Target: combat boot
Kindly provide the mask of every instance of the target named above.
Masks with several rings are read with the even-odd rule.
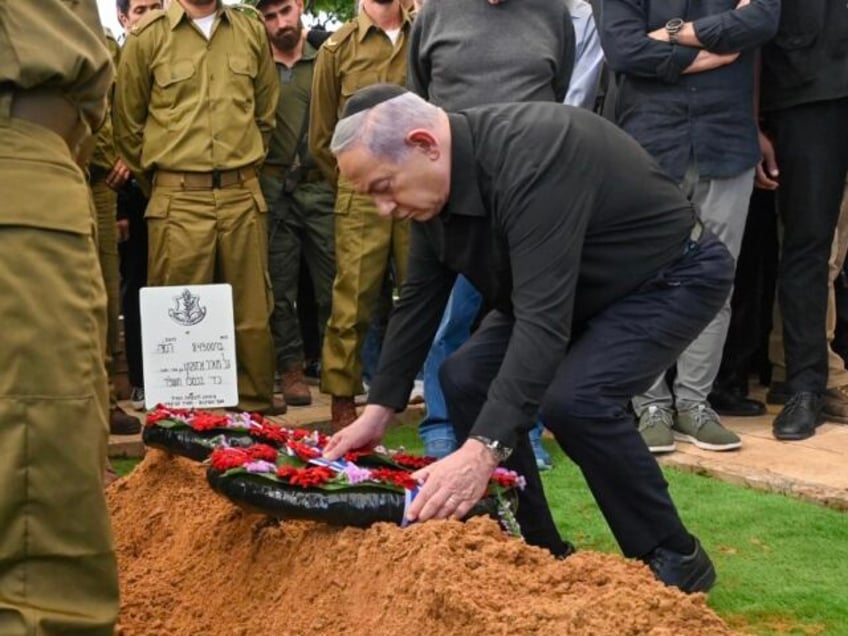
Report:
[[[357,416],[354,398],[345,396],[332,396],[331,409],[331,426],[333,431],[337,432],[344,428],[356,420]]]
[[[312,397],[308,386],[305,382],[303,372],[300,367],[294,367],[282,373],[280,385],[283,397],[287,405],[294,406],[305,406],[312,404]]]

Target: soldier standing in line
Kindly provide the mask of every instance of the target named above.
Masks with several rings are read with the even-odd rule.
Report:
[[[5,327],[4,345],[0,350],[0,443],[0,527],[4,528],[0,551],[0,633],[5,636],[44,635],[112,636],[118,610],[117,568],[102,482],[107,443],[108,388],[103,361],[106,300],[94,237],[94,210],[83,170],[93,140],[90,133],[102,123],[113,72],[94,0],[23,2],[19,0],[0,0],[0,186],[0,323]]]
[[[274,125],[279,86],[262,21],[218,0],[178,0],[165,11],[152,11],[131,31],[123,51],[115,99],[115,138],[119,153],[142,184],[153,182],[146,218],[149,234],[148,285],[180,285],[219,282],[232,284],[238,369],[239,409],[271,414],[283,413],[286,406],[273,403],[273,351],[269,320],[273,301],[268,281],[267,208],[257,179],[257,168],[263,161]]]
[[[268,155],[260,173],[260,183],[269,208],[269,266],[275,301],[270,327],[275,341],[277,369],[281,375],[281,392],[287,405],[309,405],[313,399],[303,377],[304,350],[296,307],[301,259],[307,264],[318,309],[318,334],[322,334],[330,313],[335,265],[333,247],[333,218],[334,192],[308,152],[307,132],[314,64],[319,50],[307,40],[308,32],[302,24],[303,0],[257,0],[256,7],[263,15],[279,77],[280,87],[276,128],[271,140]]]
[[[326,329],[322,352],[321,389],[332,396],[332,425],[337,431],[356,419],[354,396],[363,392],[361,351],[373,309],[388,267],[393,265],[399,287],[405,278],[409,238],[408,220],[381,218],[369,197],[355,193],[347,180],[339,177],[336,161],[330,150],[330,143],[335,126],[349,97],[357,90],[379,82],[387,82],[402,85],[406,83],[407,51],[411,19],[398,0],[362,0],[359,15],[342,27],[323,44],[315,66],[309,128],[309,145],[317,164],[328,181],[337,188],[335,207],[335,250],[337,271],[333,287],[331,316]]]
[[[118,255],[119,234],[116,215],[117,203],[117,194],[114,189],[120,180],[116,181],[113,172],[118,161],[115,151],[111,118],[107,116],[97,134],[95,148],[88,168],[89,182],[97,215],[97,232],[98,254],[107,296],[107,319],[105,364],[110,383],[110,400],[109,425],[111,434],[129,435],[138,433],[142,427],[139,420],[123,411],[117,403],[115,388],[111,381],[114,355],[119,348],[120,283]],[[120,49],[113,35],[107,29],[106,42],[116,68],[119,63]]]

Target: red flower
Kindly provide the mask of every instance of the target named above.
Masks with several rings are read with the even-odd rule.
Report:
[[[241,467],[252,460],[251,456],[245,450],[234,448],[221,448],[213,451],[210,457],[211,466],[216,470],[220,472],[224,472],[233,468]]]
[[[294,452],[298,458],[305,462],[311,459],[319,457],[322,453],[317,449],[303,443],[292,440],[287,441],[287,447]]]
[[[429,465],[436,461],[436,458],[425,456],[417,456],[401,453],[397,453],[392,456],[393,461],[398,464],[407,468],[419,469]]]
[[[332,470],[326,467],[317,467],[297,468],[287,465],[278,467],[277,476],[282,479],[287,481],[290,485],[297,485],[304,488],[315,487],[319,487],[332,479],[335,474]]]
[[[410,471],[383,468],[380,468],[371,470],[372,480],[377,481],[411,490],[418,486],[418,482],[412,478]]]
[[[151,426],[160,421],[170,418],[170,413],[164,410],[154,410],[156,411],[149,412],[146,416],[146,425]]]
[[[287,442],[289,435],[288,430],[273,424],[264,422],[260,424],[258,429],[252,429],[248,431],[250,436],[278,446],[283,446]]]
[[[274,448],[265,444],[256,444],[247,448],[246,451],[251,460],[261,460],[269,462],[275,462],[279,452]]]
[[[205,431],[220,428],[225,428],[228,420],[227,415],[217,415],[205,412],[198,412],[188,421],[191,428],[197,431]]]

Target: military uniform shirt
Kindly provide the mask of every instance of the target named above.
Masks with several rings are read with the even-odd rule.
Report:
[[[185,12],[179,2],[172,2],[167,12],[154,11],[130,33],[123,51],[117,84],[114,113],[115,139],[119,152],[134,173],[162,170],[203,172],[233,169],[263,161],[274,125],[279,88],[264,25],[258,20],[231,7],[220,6],[208,40]]]
[[[305,40],[301,58],[290,68],[279,62],[276,63],[280,84],[280,97],[278,102],[276,120],[277,124],[270,143],[266,163],[287,168],[293,163],[309,112],[314,65],[318,50]],[[306,158],[300,156],[299,163],[304,164]]]
[[[319,168],[331,184],[336,184],[338,178],[336,161],[330,150],[330,144],[336,124],[348,99],[359,89],[381,82],[395,83],[402,86],[406,84],[407,50],[411,20],[408,13],[403,10],[401,30],[395,43],[377,26],[365,12],[361,11],[355,19],[347,23],[326,41],[319,52],[314,72],[309,134],[310,149]]]
[[[105,95],[112,81],[114,73],[104,41],[103,33],[95,2],[76,3],[74,9],[69,9],[66,2],[59,0],[41,0],[37,2],[17,0],[0,0],[0,85],[13,85],[19,89],[54,88],[61,91],[78,106],[82,118],[92,130],[96,130],[103,120],[106,108]],[[54,41],[58,32],[63,36],[63,42]]]
[[[117,158],[113,136],[113,130],[111,117],[106,116],[97,134],[96,145],[90,161],[91,165],[111,170],[115,163]],[[106,37],[106,44],[116,68],[119,64],[120,56],[120,48],[116,40],[112,34],[107,32]]]

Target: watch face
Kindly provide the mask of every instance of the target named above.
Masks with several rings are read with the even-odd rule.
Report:
[[[683,19],[679,18],[673,18],[666,23],[666,30],[671,32],[675,32],[679,31],[682,27],[684,23]]]

